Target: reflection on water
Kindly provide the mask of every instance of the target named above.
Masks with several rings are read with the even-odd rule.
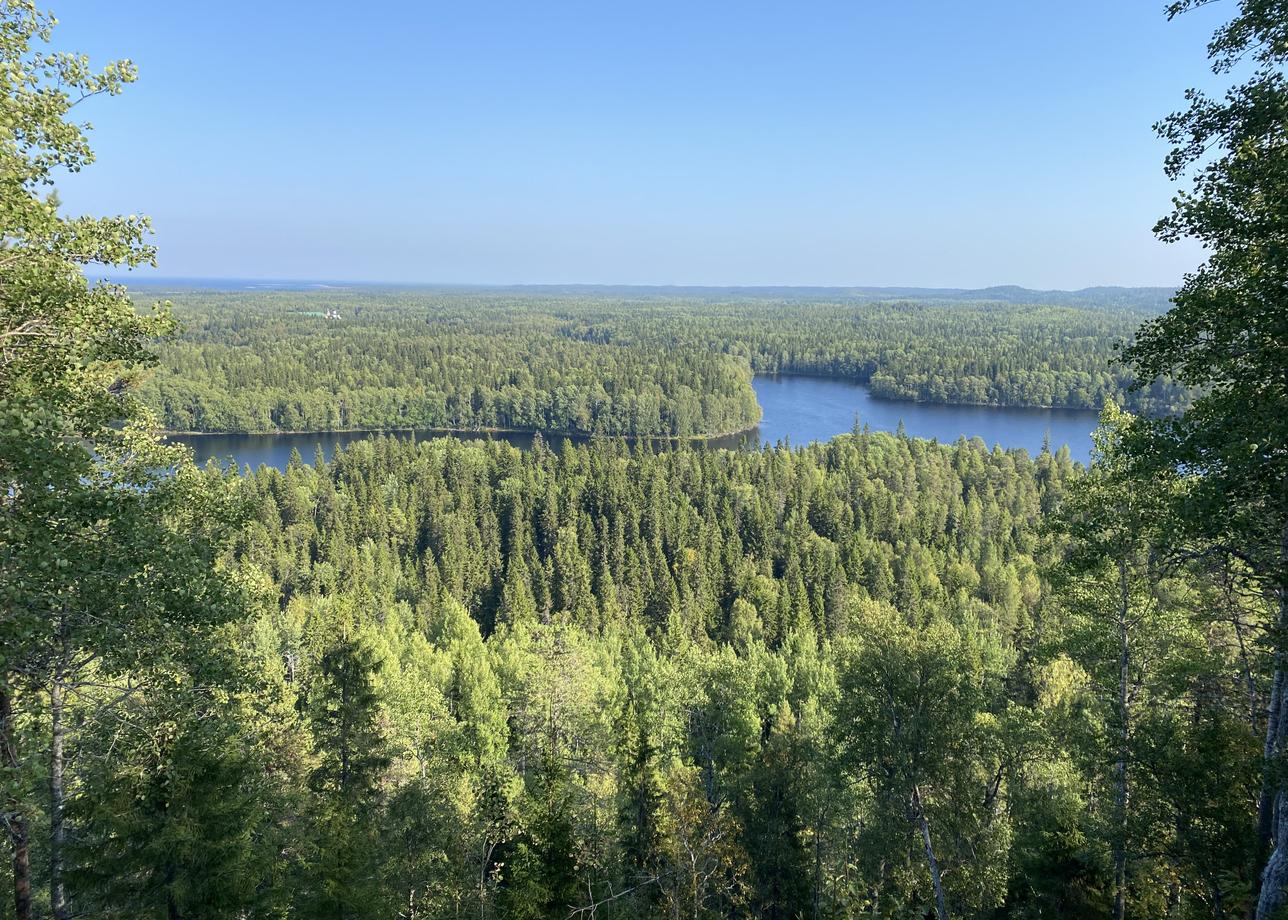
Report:
[[[1019,447],[1036,454],[1048,436],[1053,449],[1067,443],[1074,458],[1086,463],[1098,414],[1089,410],[934,405],[880,399],[871,395],[865,386],[844,380],[802,376],[756,377],[752,383],[764,412],[760,426],[742,435],[706,441],[707,446],[735,448],[748,444],[788,442],[797,446],[851,431],[857,422],[874,430],[895,431],[901,421],[909,435],[949,443],[961,436],[982,438],[989,446]],[[174,436],[174,440],[191,445],[198,463],[214,458],[235,460],[238,465],[255,467],[264,464],[284,470],[293,450],[298,450],[304,462],[312,462],[319,447],[329,459],[337,447],[370,436],[362,432],[254,434],[211,434]],[[502,440],[524,449],[532,446],[532,433],[461,433],[453,435],[464,440]],[[583,443],[587,438],[544,434],[545,443],[557,450],[565,439]],[[431,431],[389,433],[396,438],[421,440],[442,435]]]

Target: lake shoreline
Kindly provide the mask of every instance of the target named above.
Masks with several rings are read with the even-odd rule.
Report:
[[[760,427],[764,420],[764,408],[758,405],[759,418],[749,426],[726,432],[685,435],[645,434],[599,434],[569,430],[504,427],[465,428],[455,427],[377,427],[249,430],[242,429],[190,430],[161,428],[160,434],[166,437],[271,436],[412,434],[421,432],[438,436],[463,435],[533,435],[592,440],[603,440],[693,442],[725,440],[748,434]],[[871,384],[853,377],[794,372],[755,374],[769,380],[800,378],[840,383],[864,389],[870,398],[890,404],[942,408],[976,408],[1043,412],[1100,413],[1104,407],[1083,407],[1064,405],[992,403],[984,402],[945,402],[890,396],[873,391]]]
[[[161,436],[188,438],[243,436],[254,437],[287,437],[317,435],[366,435],[423,434],[435,436],[470,435],[519,435],[606,441],[621,440],[631,442],[640,440],[682,442],[700,442],[729,439],[748,434],[756,430],[763,421],[763,409],[759,420],[749,426],[725,433],[685,435],[639,434],[596,434],[564,430],[490,427],[486,428],[447,428],[431,427],[292,429],[279,429],[255,431],[235,429],[211,430],[194,430],[158,429]]]
[[[387,437],[428,441],[440,437],[453,437],[465,441],[502,440],[522,449],[529,449],[538,434],[556,451],[565,439],[579,444],[618,441],[632,445],[647,441],[657,449],[690,445],[708,449],[756,448],[783,443],[799,446],[847,434],[857,427],[894,433],[903,425],[909,436],[950,445],[962,437],[1009,449],[1020,448],[1035,456],[1046,443],[1054,450],[1067,443],[1075,460],[1085,463],[1090,459],[1091,433],[1098,425],[1098,412],[1087,409],[935,404],[878,397],[855,379],[794,374],[762,375],[753,378],[760,418],[756,424],[726,434],[677,436],[600,435],[498,427],[476,428],[358,428],[339,430],[236,432],[166,430],[165,436],[190,446],[198,460],[231,457],[254,466],[262,462],[284,469],[292,449],[307,454],[319,445],[329,455],[337,448],[366,438]]]
[[[886,395],[873,390],[870,381],[864,381],[855,377],[792,371],[791,372],[759,373],[755,375],[766,379],[779,380],[786,378],[803,378],[844,383],[864,388],[873,399],[891,403],[933,407],[954,408],[977,408],[1044,411],[1091,412],[1103,412],[1103,406],[1073,406],[1062,404],[1019,404],[988,402],[937,401]]]

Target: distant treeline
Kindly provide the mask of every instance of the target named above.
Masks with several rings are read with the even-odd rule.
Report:
[[[1112,396],[1136,411],[1165,412],[1183,407],[1186,394],[1166,381],[1129,393],[1130,373],[1113,363],[1115,345],[1155,310],[1151,300],[1106,306],[1036,306],[997,302],[894,302],[757,299],[734,300],[410,291],[350,290],[183,294],[175,309],[185,329],[180,339],[161,346],[162,367],[143,390],[171,430],[246,431],[411,428],[506,428],[608,435],[693,436],[737,432],[757,423],[760,413],[749,381],[752,373],[805,373],[850,378],[869,385],[877,395],[928,402],[1097,408]]]
[[[605,311],[603,316],[564,330],[590,341],[659,349],[680,346],[722,352],[746,359],[757,374],[800,373],[850,378],[869,385],[875,395],[937,403],[1098,408],[1111,396],[1138,412],[1161,413],[1185,406],[1185,391],[1162,380],[1139,392],[1129,392],[1132,374],[1115,363],[1115,343],[1129,340],[1140,322],[1154,313],[1149,303],[1109,307],[1030,305],[994,302],[898,302],[860,303],[748,301],[648,311]]]

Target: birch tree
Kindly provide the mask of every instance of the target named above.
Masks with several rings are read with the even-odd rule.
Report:
[[[1231,20],[1217,30],[1207,48],[1212,72],[1234,84],[1220,97],[1192,89],[1186,92],[1186,107],[1160,121],[1156,130],[1172,147],[1164,166],[1169,177],[1191,183],[1174,197],[1174,210],[1157,224],[1156,234],[1166,242],[1192,238],[1204,246],[1208,260],[1186,276],[1169,312],[1144,325],[1124,355],[1143,385],[1167,375],[1200,393],[1187,412],[1140,426],[1130,448],[1142,483],[1164,470],[1184,473],[1187,487],[1177,495],[1177,540],[1189,540],[1200,549],[1231,553],[1246,561],[1278,603],[1278,622],[1269,633],[1276,664],[1265,734],[1265,787],[1255,831],[1267,859],[1255,916],[1267,920],[1284,902],[1288,876],[1288,822],[1275,820],[1288,806],[1288,774],[1281,769],[1286,743],[1284,694],[1288,625],[1288,262],[1283,246],[1288,224],[1288,14],[1286,0],[1241,0]],[[1178,0],[1167,8],[1171,18],[1207,4],[1206,0]]]
[[[73,110],[93,97],[117,95],[137,74],[129,60],[111,63],[96,72],[84,56],[49,49],[55,20],[25,0],[0,6],[0,609],[0,743],[5,753],[5,817],[13,861],[15,914],[22,920],[31,916],[30,817],[41,804],[27,796],[33,773],[45,776],[50,911],[56,920],[73,916],[67,876],[69,753],[75,742],[67,715],[87,689],[105,693],[109,703],[139,692],[138,667],[147,658],[164,660],[188,640],[231,613],[212,563],[221,525],[230,521],[220,495],[175,449],[164,447],[153,434],[150,417],[132,394],[140,374],[152,361],[149,344],[172,327],[165,309],[140,314],[121,286],[88,283],[83,270],[96,265],[135,266],[154,261],[145,218],[66,216],[53,189],[59,174],[78,171],[94,162],[84,124],[73,120]],[[48,734],[35,748],[24,749],[15,722],[36,707]]]

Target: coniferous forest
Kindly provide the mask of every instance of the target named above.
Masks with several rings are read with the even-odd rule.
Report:
[[[56,48],[54,20],[26,0],[0,4],[0,782],[7,917],[322,920],[572,918],[1277,918],[1288,909],[1288,347],[1286,2],[1240,0],[1210,46],[1213,70],[1252,66],[1224,97],[1194,92],[1157,130],[1172,147],[1167,174],[1188,185],[1156,233],[1203,242],[1206,260],[1166,304],[798,296],[415,291],[192,293],[151,309],[96,273],[156,261],[143,217],[67,217],[51,183],[94,159],[73,106],[128,90],[137,73],[127,60],[98,69]],[[732,432],[757,420],[751,374],[787,371],[851,377],[886,395],[932,402],[1103,407],[1090,466],[1068,457],[859,430],[819,444],[731,450],[624,436]],[[163,429],[257,431],[371,427],[512,428],[605,435],[582,445],[374,437],[278,468],[196,467]]]
[[[182,332],[159,348],[161,367],[142,392],[167,428],[182,431],[306,431],[395,428],[496,429],[635,436],[711,436],[742,431],[760,420],[750,373],[801,373],[857,380],[882,397],[941,403],[1099,408],[1112,399],[1139,412],[1170,413],[1189,404],[1186,390],[1162,376],[1137,389],[1131,369],[1113,362],[1113,346],[1159,312],[1153,297],[1104,304],[1090,300],[1065,306],[949,301],[741,297],[731,299],[633,295],[337,290],[302,292],[180,292],[173,310]]]

